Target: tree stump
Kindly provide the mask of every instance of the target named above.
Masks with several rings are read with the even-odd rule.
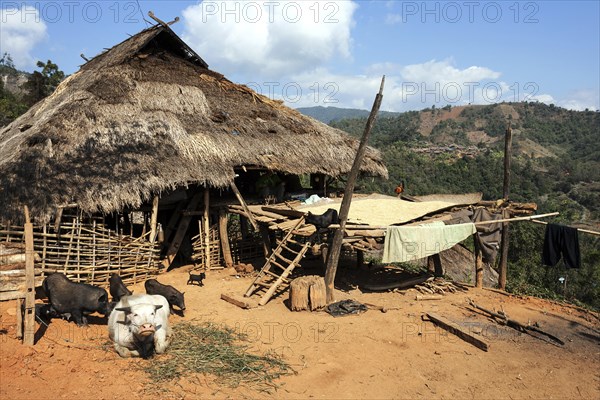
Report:
[[[320,309],[326,306],[326,296],[325,283],[323,277],[312,275],[310,276],[305,276],[294,279],[290,284],[290,294],[289,298],[292,311],[310,310],[313,311]]]

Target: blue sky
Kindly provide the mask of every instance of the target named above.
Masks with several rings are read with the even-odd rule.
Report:
[[[9,52],[20,69],[32,71],[37,60],[51,60],[67,73],[74,73],[83,62],[80,53],[90,58],[148,26],[142,19],[150,9],[164,21],[181,18],[172,28],[216,70],[273,98],[281,99],[291,106],[328,106],[370,108],[383,74],[387,75],[382,109],[396,111],[417,110],[436,105],[490,104],[494,102],[528,100],[550,103],[572,109],[600,109],[600,1],[343,1],[321,0],[224,2],[220,1],[0,1],[0,53]]]

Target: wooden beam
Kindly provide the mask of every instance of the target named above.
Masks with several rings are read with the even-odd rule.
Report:
[[[152,208],[151,219],[150,223],[151,229],[150,238],[150,242],[153,243],[156,241],[157,229],[158,210],[159,202],[159,197],[157,194],[153,199]]]
[[[461,327],[455,323],[443,317],[433,313],[426,313],[427,317],[437,325],[467,342],[482,350],[487,352],[490,346],[487,342],[475,336]]]
[[[219,231],[220,241],[222,249],[223,254],[223,258],[227,268],[232,268],[234,263],[232,256],[231,251],[228,234],[228,216],[224,209],[219,210]]]
[[[23,320],[24,326],[23,341],[25,345],[32,346],[34,345],[35,324],[35,275],[34,266],[35,254],[34,249],[33,226],[29,218],[28,208],[25,205],[25,211],[26,221],[24,227],[26,258],[25,268],[26,272],[25,283],[25,304],[24,311],[25,315]],[[17,313],[21,313],[21,309],[19,309]]]
[[[385,76],[383,76],[378,94],[376,95],[372,109],[366,123],[365,129],[349,174],[339,212],[340,228],[335,231],[329,255],[327,261],[327,266],[325,275],[326,295],[326,303],[329,304],[335,302],[334,289],[334,282],[340,255],[344,232],[347,221],[356,179],[357,179],[366,149],[369,137],[377,116],[382,101]]]
[[[246,203],[238,189],[234,181],[231,181],[230,186],[236,197],[244,209],[250,221],[255,232],[259,230],[258,225],[255,220],[252,213],[249,209]]]

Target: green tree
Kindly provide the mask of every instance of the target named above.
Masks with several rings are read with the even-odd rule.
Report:
[[[59,69],[57,65],[50,60],[45,63],[38,61],[36,66],[42,70],[33,72],[24,86],[28,93],[25,97],[26,102],[30,106],[36,103],[51,94],[65,77],[64,72]]]

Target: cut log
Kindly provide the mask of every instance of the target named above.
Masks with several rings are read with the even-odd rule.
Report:
[[[292,311],[310,310],[313,311],[318,310],[326,306],[326,298],[325,283],[322,277],[318,276],[304,276],[293,280],[290,285],[290,304]]]

